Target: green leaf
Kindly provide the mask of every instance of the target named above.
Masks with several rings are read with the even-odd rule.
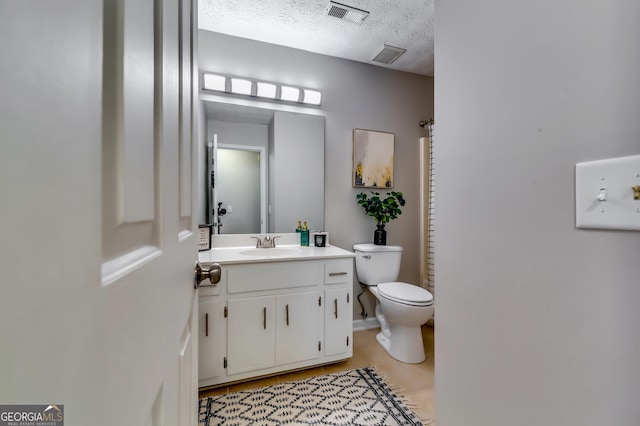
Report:
[[[383,224],[387,223],[391,220],[397,218],[402,212],[400,207],[405,205],[405,200],[402,192],[392,191],[384,195],[386,198],[382,199],[379,192],[371,191],[371,199],[364,193],[360,193],[356,195],[357,203],[363,206],[366,214],[374,218],[378,224]]]

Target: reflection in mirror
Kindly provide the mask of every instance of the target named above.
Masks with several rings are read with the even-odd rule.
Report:
[[[207,186],[206,197],[201,201],[207,205],[207,223],[214,223],[214,233],[234,234],[279,233],[293,232],[298,221],[306,221],[311,230],[324,230],[324,116],[279,111],[217,102],[204,101],[207,120]]]
[[[266,208],[265,188],[261,188],[262,174],[266,176],[264,164],[265,149],[261,147],[224,145],[218,144],[217,153],[217,166],[216,173],[217,179],[220,184],[215,193],[217,201],[214,205],[217,215],[216,223],[217,233],[253,233],[258,234],[265,231],[266,220],[262,213]]]

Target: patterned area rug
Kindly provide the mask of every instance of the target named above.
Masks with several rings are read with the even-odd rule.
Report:
[[[294,425],[376,426],[381,425],[424,425],[401,398],[397,396],[372,368],[369,367],[314,377],[300,381],[286,383],[201,399],[199,403],[199,426],[215,426],[219,425],[234,426],[257,425],[261,426]]]

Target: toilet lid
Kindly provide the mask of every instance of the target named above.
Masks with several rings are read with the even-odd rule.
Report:
[[[433,297],[431,293],[425,289],[417,286],[402,282],[388,282],[384,283],[381,283],[376,286],[380,295],[390,300],[409,305],[418,306],[427,306],[433,304]]]
[[[362,243],[353,245],[353,250],[363,252],[390,252],[403,251],[403,248],[401,246],[385,245],[377,245],[370,243]]]

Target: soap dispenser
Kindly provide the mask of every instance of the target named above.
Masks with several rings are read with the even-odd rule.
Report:
[[[301,231],[300,242],[301,240],[301,246],[309,246],[309,231],[307,227],[307,222],[305,221],[303,227]]]

